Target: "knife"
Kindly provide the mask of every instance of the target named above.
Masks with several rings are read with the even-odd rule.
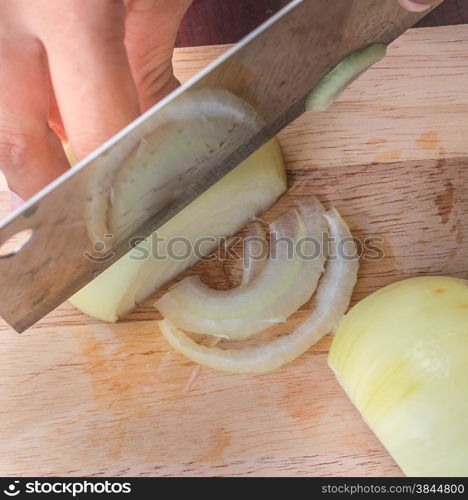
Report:
[[[149,235],[235,167],[243,160],[305,111],[305,100],[316,83],[347,54],[373,43],[390,43],[427,13],[411,13],[401,8],[396,0],[294,0],[193,78],[165,98],[80,162],[35,195],[0,224],[0,250],[16,235],[27,230],[32,235],[26,244],[11,252],[2,252],[0,259],[0,314],[17,332],[22,332],[54,309],[127,252],[129,237]],[[89,258],[104,247],[103,241],[99,250],[89,230],[89,218],[100,198],[110,196],[113,176],[130,152],[149,136],[163,114],[169,112],[186,93],[199,89],[215,87],[228,90],[252,105],[266,122],[261,131],[237,130],[235,136],[221,142],[208,168],[200,169],[200,174],[154,213],[148,213],[143,220],[137,220],[127,233],[110,245],[105,259]]]

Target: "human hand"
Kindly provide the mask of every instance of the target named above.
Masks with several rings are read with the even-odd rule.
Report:
[[[431,6],[436,4],[438,0],[399,0],[400,4],[407,9],[411,11],[418,12],[420,12],[426,10]]]
[[[24,199],[32,195],[69,167],[59,137],[70,141],[72,149],[79,159],[86,155],[175,88],[178,83],[173,74],[171,61],[177,31],[181,20],[192,0],[33,0],[0,0],[0,166],[13,193]]]

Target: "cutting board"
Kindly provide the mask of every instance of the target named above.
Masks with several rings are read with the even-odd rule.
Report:
[[[329,335],[292,364],[270,374],[251,376],[226,374],[199,367],[172,350],[161,337],[157,324],[158,315],[149,299],[119,324],[105,324],[85,316],[66,303],[24,334],[18,335],[2,322],[0,342],[0,475],[357,475],[361,476],[400,475],[401,471],[361,419],[337,383],[326,362],[331,339]],[[282,132],[279,138],[287,161],[290,190],[266,216],[270,220],[304,196],[314,193],[328,206],[337,206],[358,238],[379,237],[384,258],[363,260],[353,302],[397,279],[424,274],[445,274],[468,278],[468,86],[468,26],[422,29],[408,32],[390,47],[388,57],[354,83],[326,114],[306,114]],[[176,50],[174,66],[177,74],[184,81],[227,48],[202,47]],[[220,268],[206,267],[204,262],[191,269],[210,281],[225,281]],[[8,213],[8,193],[2,180],[0,198],[2,214]],[[295,324],[308,312],[302,309],[291,322]]]

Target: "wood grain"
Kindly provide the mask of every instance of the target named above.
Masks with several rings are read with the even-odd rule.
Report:
[[[194,0],[180,27],[177,39],[177,47],[184,47],[235,43],[267,19],[290,1],[287,0]],[[461,24],[468,23],[468,5],[466,0],[446,0],[439,7],[425,17],[417,26],[422,27],[430,27]]]
[[[107,325],[86,317],[66,303],[22,336],[1,323],[0,352],[0,475],[224,475],[389,476],[402,474],[376,439],[341,390],[325,362],[331,338],[327,337],[299,359],[275,373],[253,376],[224,374],[198,367],[174,352],[159,335],[152,297],[119,324]],[[468,139],[466,119],[468,111],[468,26],[410,31],[389,49],[389,56],[352,85],[327,114],[307,114],[286,129],[280,137],[289,169],[290,192],[265,216],[270,219],[295,203],[299,197],[316,193],[326,205],[337,205],[358,237],[381,237],[382,260],[364,259],[354,301],[383,285],[404,277],[420,274],[449,274],[468,277],[466,264],[468,256]],[[175,59],[176,73],[184,80],[224,50],[225,46],[178,50]],[[213,275],[205,262],[188,272],[200,272],[219,283],[222,277]],[[8,211],[5,181],[0,182],[0,207],[3,214]],[[305,307],[286,325],[289,330],[308,313]]]

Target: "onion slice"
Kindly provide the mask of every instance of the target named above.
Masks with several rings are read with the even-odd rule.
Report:
[[[292,361],[306,351],[326,334],[334,330],[348,307],[357,278],[359,264],[356,246],[348,227],[337,211],[333,209],[326,214],[330,231],[330,258],[324,275],[320,281],[314,300],[312,313],[295,331],[265,343],[238,349],[231,348],[223,349],[221,341],[217,347],[205,347],[192,340],[189,336],[174,326],[166,319],[159,323],[163,335],[173,348],[191,360],[221,371],[237,373],[260,373],[274,370]],[[345,241],[349,241],[346,256],[343,251]]]
[[[322,78],[316,85],[310,93],[306,101],[306,111],[326,111],[330,105],[342,94],[347,87],[369,68],[382,59],[386,55],[387,45],[378,43],[370,45],[349,54]]]
[[[295,210],[287,213],[271,224],[271,247],[268,261],[256,278],[232,290],[215,290],[207,286],[196,276],[187,277],[169,290],[155,305],[162,315],[178,328],[194,333],[212,335],[230,339],[244,339],[273,325],[284,321],[310,299],[316,288],[324,269],[326,256],[322,249],[322,242],[327,232],[327,223],[323,216],[325,212],[322,205],[315,198],[302,205],[299,213]]]

